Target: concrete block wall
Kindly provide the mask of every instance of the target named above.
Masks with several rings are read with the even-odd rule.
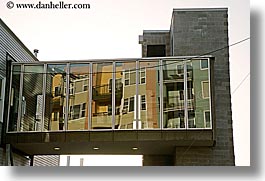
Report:
[[[208,148],[200,147],[190,147],[188,148],[176,147],[176,156],[175,165],[234,165],[234,157],[233,134],[232,122],[231,99],[230,85],[229,64],[229,49],[225,47],[225,49],[209,54],[215,57],[214,68],[214,79],[212,83],[214,87],[215,116],[216,118],[214,128],[216,143],[213,147]],[[175,56],[192,55],[200,55],[228,46],[228,16],[226,8],[216,9],[200,9],[178,10],[174,10],[172,18],[173,18],[171,29],[174,33],[173,43],[174,45],[172,54]]]
[[[147,57],[147,45],[166,45],[166,56],[170,56],[170,36],[169,31],[155,31],[149,30],[151,31],[144,31],[143,36],[142,48],[142,57]]]

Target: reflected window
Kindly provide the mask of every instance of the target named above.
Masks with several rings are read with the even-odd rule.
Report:
[[[146,110],[146,99],[145,95],[141,95],[141,110]]]
[[[210,111],[205,111],[204,114],[205,126],[206,128],[210,128],[211,126],[210,115]]]
[[[129,112],[135,111],[134,110],[134,97],[131,97],[129,103]]]
[[[125,98],[124,101],[123,109],[123,113],[126,114],[127,113],[129,109],[128,109],[129,107],[129,103],[128,98]]]
[[[202,88],[203,98],[209,98],[209,82],[207,81],[202,81]]]
[[[200,61],[200,69],[208,69],[208,59],[203,59],[201,60]]]

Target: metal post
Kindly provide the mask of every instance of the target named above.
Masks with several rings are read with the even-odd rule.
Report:
[[[23,115],[22,110],[22,99],[23,93],[22,95],[23,87],[23,79],[24,65],[21,65],[21,68],[20,81],[19,97],[19,102],[18,113],[17,128],[17,132],[20,132],[21,128],[20,130],[21,126],[21,123],[22,113]]]
[[[45,106],[46,100],[45,102],[46,98],[46,88],[47,72],[47,64],[44,64],[44,67],[43,74],[44,72],[43,77],[43,88],[42,92],[43,96],[42,113],[41,128],[42,133],[44,131],[44,127],[45,113]]]
[[[93,63],[90,63],[89,70],[89,93],[88,100],[89,98],[88,103],[89,108],[88,111],[88,130],[92,129],[91,128],[92,122],[92,98],[93,94],[92,93],[93,89],[92,85],[93,87]]]
[[[13,70],[13,66],[12,64],[11,69],[10,81],[9,90],[8,105],[7,121],[6,130],[6,132],[9,132],[9,124],[10,114],[11,100],[12,88],[13,74],[12,75]]]
[[[136,121],[135,119],[136,123],[136,129],[138,129],[139,113],[139,97],[138,99],[139,95],[138,97],[139,93],[139,66],[140,68],[139,64],[139,60],[136,60],[136,94],[134,102],[135,100],[135,110],[133,110],[137,112],[135,113],[136,117]]]
[[[188,126],[188,113],[187,106],[188,108],[187,99],[188,99],[187,94],[188,96],[187,87],[187,66],[185,61],[184,64],[184,115],[185,127],[187,130]]]
[[[116,107],[115,102],[116,98],[115,98],[116,82],[116,73],[115,75],[116,69],[116,65],[114,60],[113,62],[112,77],[112,129],[115,129],[115,105]]]
[[[67,156],[67,165],[65,166],[70,166],[70,156]]]
[[[159,86],[160,90],[159,88],[160,92],[159,94],[160,96],[160,129],[163,129],[163,108],[164,110],[163,105],[163,61],[161,58],[159,61],[159,73],[160,81],[159,79],[160,84]]]
[[[65,115],[64,126],[65,124],[64,129],[64,130],[68,130],[68,116],[69,102],[69,98],[70,94],[69,96],[70,82],[69,77],[70,73],[69,72],[70,68],[70,64],[68,63],[67,62],[66,71],[66,97],[65,95],[66,99]]]

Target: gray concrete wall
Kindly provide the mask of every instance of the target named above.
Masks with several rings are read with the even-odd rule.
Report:
[[[233,136],[232,121],[231,100],[230,85],[229,62],[229,49],[227,48],[210,54],[215,57],[214,70],[214,79],[212,83],[214,87],[215,115],[216,119],[214,123],[214,130],[216,138],[216,142],[215,146],[211,148],[197,147],[184,148],[178,147],[176,149],[176,165],[234,165],[234,157]],[[173,41],[174,47],[173,56],[192,55],[200,55],[228,46],[228,18],[227,9],[204,9],[200,11],[192,10],[187,11],[179,10],[175,10],[173,13],[173,25],[171,29],[174,33],[174,37]]]
[[[142,57],[147,57],[147,45],[166,45],[166,56],[170,56],[170,36],[169,31],[152,31],[148,30],[150,31],[144,31],[143,36],[142,48]]]

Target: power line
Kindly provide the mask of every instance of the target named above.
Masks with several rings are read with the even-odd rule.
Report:
[[[168,65],[175,64],[184,61],[189,61],[198,58],[202,58],[203,56],[210,55],[217,52],[239,44],[244,42],[250,39],[250,37],[243,39],[230,45],[204,53],[200,55],[192,57],[193,58],[184,58],[180,60],[175,61],[173,60],[169,60],[167,61],[172,61],[174,62],[166,63],[161,65],[157,65],[141,67],[137,69],[130,69],[130,71],[134,71],[139,70],[146,68],[148,69],[151,68],[155,68]],[[124,70],[122,71],[118,71],[94,72],[81,74],[82,75],[96,74],[101,73],[122,73],[129,70]],[[27,74],[52,74],[57,73],[59,72],[54,72],[42,73],[34,72],[16,71],[12,70],[12,72],[24,73]],[[62,73],[66,75],[67,75],[66,72],[62,72],[64,71],[58,73]],[[66,66],[66,63],[59,63],[57,64],[63,64],[61,65],[65,64]],[[6,69],[0,69],[2,71],[6,71]],[[79,75],[79,74],[75,74],[75,75]],[[160,60],[159,58],[156,59]],[[80,64],[82,64],[81,62]],[[54,65],[56,65],[55,63]]]
[[[244,82],[248,77],[250,75],[250,71],[238,85],[234,90],[232,93],[232,96]]]

